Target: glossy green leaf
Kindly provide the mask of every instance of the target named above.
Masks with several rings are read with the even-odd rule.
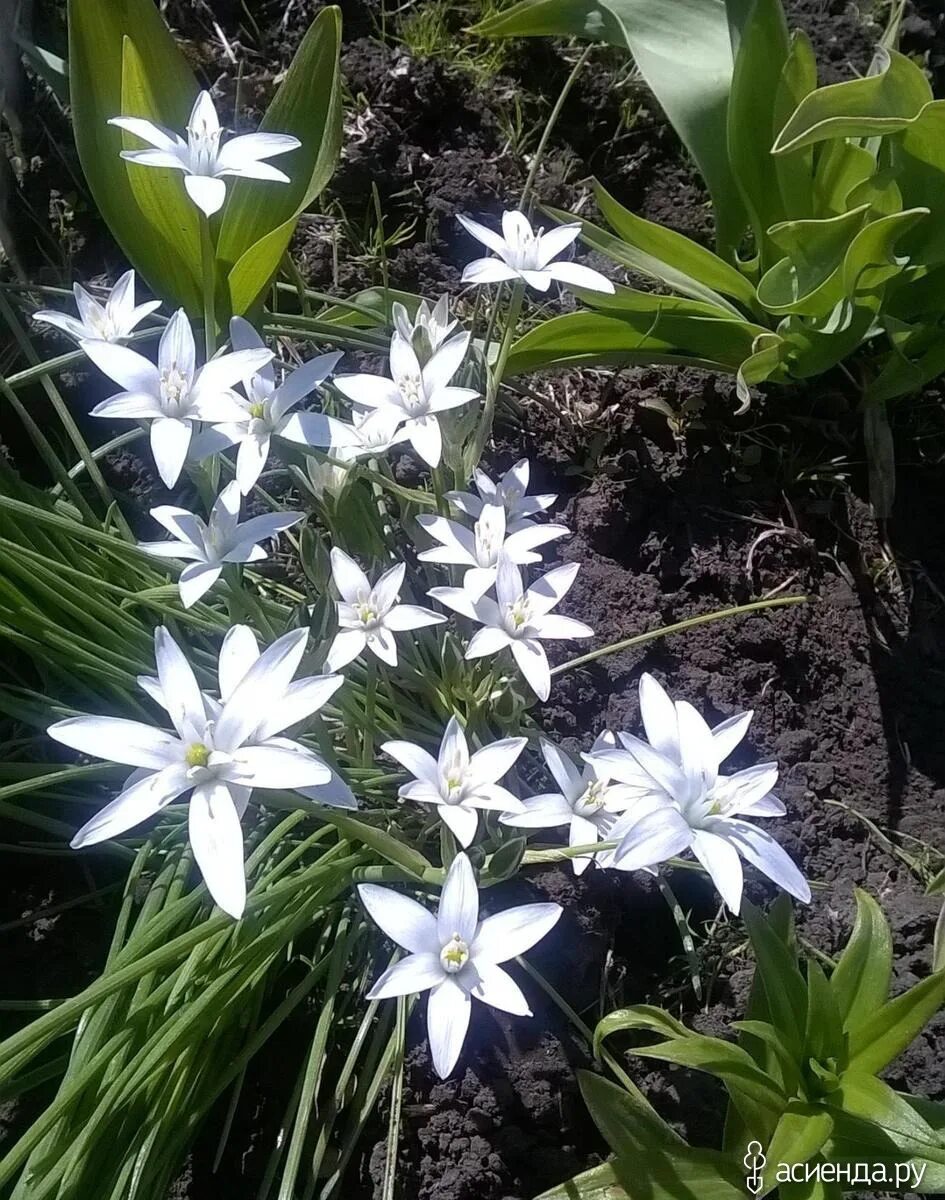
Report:
[[[756,252],[761,254],[762,262],[769,261],[767,251],[767,229],[785,217],[780,200],[780,190],[771,186],[772,167],[771,148],[779,126],[776,121],[778,90],[790,49],[787,24],[781,0],[753,0],[740,30],[729,99],[727,118],[728,157],[753,230]]]
[[[749,1037],[745,1040],[740,1038],[739,1044],[743,1044],[764,1072],[777,1080],[787,1094],[792,1094],[797,1091],[800,1083],[800,1073],[797,1059],[773,1025],[768,1022],[750,1018],[732,1022],[732,1028]],[[771,1055],[761,1055],[754,1049],[756,1041],[762,1043],[765,1048],[770,1049]]]
[[[726,111],[733,66],[728,20],[724,0],[522,0],[474,27],[480,36],[507,37],[534,36],[574,36],[603,41],[630,51],[645,80],[704,176],[715,207],[719,245],[728,258],[740,240],[746,218],[726,153]]]
[[[798,106],[817,87],[817,69],[815,56],[809,37],[802,31],[796,31],[792,36],[787,60],[782,70],[775,95],[774,124],[772,131],[772,146],[774,138]],[[813,149],[803,148],[788,154],[771,156],[769,147],[767,161],[774,164],[784,217],[791,220],[809,219],[821,214],[815,212],[813,196]]]
[[[775,1082],[760,1069],[748,1053],[741,1047],[718,1038],[696,1035],[691,1037],[644,1047],[635,1047],[632,1051],[635,1055],[670,1062],[713,1075],[753,1102],[772,1112],[780,1113],[788,1099]]]
[[[339,70],[341,11],[335,6],[322,9],[309,28],[259,127],[263,131],[293,134],[301,141],[301,147],[280,159],[280,166],[290,178],[290,184],[236,178],[229,187],[217,244],[217,258],[227,272],[231,312],[241,314],[251,306],[277,270],[300,215],[324,188],[333,173],[340,149],[342,113]]]
[[[757,962],[756,975],[763,987],[771,1023],[778,1029],[787,1046],[797,1054],[801,1050],[806,1022],[807,1002],[805,982],[799,970],[795,953],[778,934],[761,912],[749,903],[743,905],[743,914]]]
[[[585,240],[630,268],[647,274],[679,293],[726,309],[734,316],[742,315],[724,299],[728,297],[749,309],[754,303],[754,289],[750,281],[733,266],[709,250],[681,234],[640,217],[624,207],[599,184],[595,184],[595,198],[602,214],[614,230],[619,240],[615,249],[603,240],[594,240],[603,232],[581,218],[550,209],[559,220],[581,220]]]
[[[181,276],[177,289],[168,300],[187,294],[186,306],[193,316],[202,311],[196,272],[200,263],[200,212],[188,197],[183,185],[183,172],[124,162],[131,190],[140,215],[151,237],[165,249],[168,268]],[[125,36],[123,46],[121,115],[142,117],[165,125],[151,79],[134,40]],[[124,146],[129,149],[141,149],[142,140],[125,131],[122,136]]]
[[[68,0],[70,84],[73,123],[78,153],[93,199],[121,249],[155,294],[170,303],[195,308],[200,298],[194,264],[185,260],[178,246],[157,235],[139,211],[125,161],[120,158],[123,140],[121,131],[107,124],[109,119],[122,114],[122,66],[125,37],[134,39],[160,122],[179,128],[184,126],[198,88],[194,78],[152,0]]]
[[[599,1021],[595,1028],[592,1047],[595,1058],[599,1057],[602,1043],[608,1037],[618,1032],[629,1030],[644,1030],[673,1038],[689,1038],[697,1035],[663,1009],[652,1005],[637,1005],[611,1012]]]
[[[758,299],[771,313],[822,316],[830,312],[842,295],[841,267],[848,249],[866,220],[869,207],[865,206],[828,220],[786,222],[773,227],[770,232],[773,243],[786,253],[761,279],[758,286]]]
[[[830,986],[845,1029],[860,1025],[886,1003],[892,974],[892,938],[888,923],[880,907],[873,897],[861,889],[855,891],[856,917],[851,935],[830,978]]]
[[[904,205],[908,207],[927,207],[937,214],[936,219],[926,222],[906,239],[903,249],[916,261],[933,267],[945,262],[945,221],[940,217],[945,179],[945,99],[929,103],[915,119],[904,128],[901,134],[885,139],[882,152],[888,159],[890,173],[901,190]]]
[[[816,168],[814,174],[813,197],[814,215],[816,219],[826,219],[840,216],[856,206],[849,199],[856,189],[872,176],[877,166],[874,156],[862,146],[854,142],[836,139],[819,147],[816,158]],[[781,155],[775,161],[781,161]]]
[[[814,1105],[792,1101],[782,1114],[765,1151],[767,1162],[764,1173],[766,1195],[776,1184],[778,1166],[782,1164],[798,1164],[807,1162],[820,1152],[833,1131],[834,1119],[830,1111],[822,1105]]]
[[[746,411],[751,401],[750,388],[768,380],[776,379],[782,372],[786,357],[786,348],[784,340],[779,334],[763,333],[754,340],[750,355],[739,364],[736,375],[736,390],[741,404],[738,413]]]
[[[647,1104],[623,1088],[589,1071],[579,1070],[577,1076],[582,1096],[591,1116],[611,1150],[620,1157],[632,1161],[635,1156],[651,1147],[664,1146],[677,1148],[684,1145],[683,1139]]]
[[[787,153],[828,139],[841,137],[868,138],[901,130],[934,97],[924,72],[911,60],[898,52],[881,49],[877,54],[876,71],[865,77],[824,87],[810,94],[803,100],[777,137],[773,148],[774,154]]]
[[[636,362],[704,366],[734,373],[752,351],[753,339],[765,329],[747,322],[709,318],[695,301],[624,292],[627,303],[622,313],[579,312],[551,319],[529,331],[513,345],[505,377],[546,368],[582,365],[621,365]]]
[[[807,961],[807,1014],[805,1031],[804,1054],[822,1062],[832,1059],[841,1061],[845,1048],[842,1021],[835,997],[831,991],[827,978],[820,964],[812,959]]]
[[[628,1194],[618,1176],[616,1164],[607,1162],[586,1171],[541,1194],[536,1200],[628,1200]]]
[[[857,1024],[849,1026],[849,1070],[863,1073],[878,1073],[906,1049],[945,1002],[945,971],[929,977],[887,1003]]]

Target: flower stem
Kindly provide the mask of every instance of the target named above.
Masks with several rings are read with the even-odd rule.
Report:
[[[639,634],[570,660],[553,668],[550,675],[555,676],[600,659],[611,654],[619,653],[650,641],[719,620],[772,608],[804,603],[809,600],[804,594],[758,601],[701,615]]]
[[[208,217],[200,220],[201,241],[202,279],[204,311],[204,327],[206,358],[209,362],[216,349],[215,285],[216,281],[215,262],[215,250]]]
[[[497,396],[514,337],[524,298],[525,288],[524,280],[518,279],[515,284],[506,316],[505,327],[501,344],[494,366],[490,371],[486,397],[472,449],[472,454],[465,464],[467,477],[471,475],[474,468],[478,465],[492,431]]]

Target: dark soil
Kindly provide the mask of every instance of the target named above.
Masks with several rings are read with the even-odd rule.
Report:
[[[631,369],[612,379],[591,372],[534,381],[547,406],[526,399],[521,421],[503,429],[492,457],[498,469],[527,453],[543,490],[560,490],[559,513],[575,533],[563,554],[583,566],[566,607],[610,641],[773,594],[806,596],[801,605],[711,624],[613,657],[557,680],[543,720],[575,752],[603,727],[637,729],[637,680],[645,668],[713,718],[751,707],[756,719],[734,766],[762,757],[778,759],[788,817],[770,826],[816,884],[814,902],[800,917],[803,935],[830,954],[850,930],[853,886],[866,887],[884,903],[896,938],[896,987],[904,988],[928,972],[936,906],[922,886],[942,862],[945,797],[945,536],[941,527],[945,482],[927,447],[941,444],[941,394],[935,389],[900,419],[900,445],[921,430],[923,451],[903,456],[894,520],[879,530],[866,502],[854,416],[840,386],[827,384],[808,396],[772,390],[737,421],[729,382],[686,370]],[[543,121],[573,63],[557,46],[535,42],[510,49],[500,76],[487,85],[436,59],[419,60],[377,40],[375,5],[346,3],[344,67],[352,99],[344,155],[324,213],[302,221],[294,248],[307,282],[345,294],[378,282],[378,262],[364,254],[350,231],[371,219],[373,184],[380,194],[388,234],[400,224],[414,231],[389,257],[390,284],[431,295],[457,289],[461,268],[476,249],[453,219],[458,211],[495,216],[517,196],[527,169],[508,145],[509,97],[521,93],[528,118]],[[606,1154],[577,1093],[573,1069],[590,1064],[588,1046],[531,979],[520,978],[536,1013],[531,1023],[477,1008],[460,1067],[450,1081],[435,1081],[424,1042],[422,1001],[411,1018],[397,1194],[417,1200],[527,1200]],[[718,902],[707,881],[688,871],[672,882],[698,933],[709,996],[701,1007],[693,999],[672,918],[658,890],[637,879],[592,871],[579,880],[562,868],[520,879],[503,897],[546,895],[566,906],[560,930],[529,957],[589,1025],[614,1006],[646,1000],[665,1004],[712,1033],[742,1016],[750,973],[738,922],[714,921]],[[574,208],[594,174],[628,207],[708,241],[711,235],[707,198],[659,113],[618,82],[621,64],[603,50],[570,96],[537,182],[542,202]],[[169,7],[209,80],[231,90],[230,65],[207,21],[210,10],[233,47],[257,46],[243,83],[251,102],[289,57],[317,5],[274,3],[250,3],[266,53],[246,36],[242,5],[218,0],[208,8]],[[826,82],[865,72],[879,32],[846,0],[793,0],[788,14],[813,37]],[[630,1061],[631,1072],[659,1109],[696,1144],[714,1144],[721,1130],[721,1093],[703,1077]],[[215,1128],[173,1191],[178,1200],[254,1194],[269,1145],[246,1120],[237,1124],[223,1177],[209,1174]],[[890,1082],[936,1099],[945,1096],[945,1028],[938,1022],[893,1068]],[[945,24],[937,0],[919,0],[903,22],[904,48],[925,56],[940,90],[945,80]],[[68,968],[62,983],[42,975],[38,995],[80,985],[94,946],[82,909],[59,917],[54,942]],[[344,1196],[364,1200],[376,1194],[384,1166],[384,1107],[352,1166]],[[102,272],[102,232],[79,202],[69,259],[83,275]],[[146,494],[152,483],[133,455],[110,466],[130,494]],[[17,917],[43,897],[9,875],[5,910]],[[51,206],[50,161],[40,155],[29,186]],[[28,927],[14,951],[24,970],[46,970],[27,953],[37,927]],[[676,438],[654,401],[685,414],[683,433]],[[249,1085],[260,1097],[279,1080],[276,1056],[264,1077]],[[279,1106],[261,1101],[250,1119],[264,1125]],[[762,902],[770,893],[754,879],[747,894]]]

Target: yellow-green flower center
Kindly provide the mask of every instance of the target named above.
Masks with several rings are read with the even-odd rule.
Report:
[[[206,746],[202,743],[197,742],[190,745],[185,754],[185,761],[189,767],[206,767],[209,762],[210,752]]]
[[[446,972],[452,974],[458,973],[465,966],[469,959],[469,949],[467,943],[458,933],[454,933],[451,938],[441,950],[440,956],[441,964]]]
[[[252,418],[261,420],[265,418],[266,414],[266,407],[265,402],[257,402],[250,405],[249,411]]]

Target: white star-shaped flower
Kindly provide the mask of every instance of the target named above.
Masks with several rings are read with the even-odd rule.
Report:
[[[236,382],[262,368],[273,356],[268,349],[241,350],[217,356],[198,369],[192,328],[183,308],[171,317],[160,339],[157,365],[130,348],[103,341],[82,341],[82,348],[99,369],[125,390],[93,407],[92,416],[113,419],[146,420],[150,422],[150,442],[157,469],[164,483],[171,488],[177,481],[190,448],[194,421],[218,422],[239,421],[244,411],[232,387]]]
[[[457,326],[458,321],[449,319],[449,297],[443,294],[432,309],[425,299],[421,301],[412,320],[401,302],[394,302],[392,309],[394,329],[404,341],[412,346],[421,364],[427,362]]]
[[[129,270],[118,279],[103,304],[77,282],[72,287],[79,318],[53,310],[40,310],[33,314],[33,320],[59,328],[80,343],[84,341],[98,341],[115,342],[127,338],[145,317],[157,310],[162,303],[156,299],[135,306],[135,271]]]
[[[545,762],[560,791],[533,796],[523,799],[524,811],[503,814],[500,821],[510,826],[524,828],[548,828],[569,825],[569,846],[586,846],[602,840],[611,840],[617,816],[632,804],[637,795],[635,788],[614,782],[607,767],[593,757],[596,753],[617,746],[613,732],[604,731],[595,741],[582,772],[566,754],[549,741],[542,738],[541,749]],[[583,855],[571,859],[575,874],[582,874],[592,861],[603,867],[612,865],[614,851],[602,851],[595,855]]]
[[[743,739],[753,714],[741,713],[710,729],[699,713],[685,701],[674,702],[653,677],[645,673],[640,680],[641,715],[648,742],[626,733],[618,734],[623,748],[594,752],[592,764],[633,787],[640,797],[612,833],[621,837],[613,863],[618,869],[633,870],[655,865],[690,848],[709,874],[727,906],[735,913],[739,912],[743,887],[742,857],[795,898],[809,903],[811,889],[792,860],[769,834],[742,818],[749,816],[775,817],[784,815],[785,807],[771,792],[778,778],[777,763],[762,763],[727,776],[720,774],[720,765]]]
[[[526,737],[502,739],[480,749],[471,755],[465,735],[457,719],[453,716],[446,727],[436,759],[421,747],[407,741],[389,741],[381,748],[414,775],[413,781],[401,787],[398,794],[400,798],[435,805],[439,815],[463,847],[469,846],[475,836],[478,823],[477,809],[510,812],[522,811],[522,802],[497,783],[513,766],[527,743]]]
[[[549,508],[558,497],[554,494],[527,495],[530,471],[528,460],[523,458],[514,464],[497,482],[493,482],[485,472],[477,468],[473,474],[478,494],[453,490],[444,494],[455,508],[471,517],[478,518],[485,505],[500,505],[505,509],[507,516],[507,532],[513,533],[529,524],[529,518],[535,517]]]
[[[398,602],[406,571],[406,564],[400,563],[388,569],[373,586],[365,574],[353,559],[338,547],[333,547],[330,556],[333,579],[342,599],[337,605],[338,620],[340,628],[329,649],[326,661],[326,670],[337,671],[369,649],[387,665],[396,666],[398,661],[395,634],[442,623],[447,618],[428,609]]]
[[[439,464],[442,452],[442,434],[436,414],[468,403],[478,397],[476,390],[450,386],[450,382],[462,364],[468,347],[469,335],[464,333],[446,340],[422,368],[413,347],[396,332],[391,339],[390,364],[391,379],[367,374],[335,377],[334,384],[346,397],[359,406],[395,413],[403,427],[402,434],[426,463],[434,467]]]
[[[469,642],[465,654],[466,660],[495,654],[508,647],[526,681],[540,700],[547,700],[550,693],[550,666],[541,641],[593,637],[594,631],[578,620],[551,612],[569,590],[579,570],[579,564],[571,563],[554,568],[525,590],[519,568],[503,555],[499,560],[496,577],[496,599],[486,596],[475,601],[463,588],[435,587],[428,594],[450,608],[482,625]]]
[[[174,169],[184,172],[184,187],[193,202],[208,218],[222,208],[226,195],[226,177],[230,176],[289,183],[289,176],[262,160],[296,149],[302,144],[294,136],[264,132],[236,136],[221,144],[222,131],[217,113],[209,92],[201,90],[194,104],[187,124],[185,140],[176,133],[140,117],[118,117],[110,119],[108,123],[124,130],[150,144],[151,149],[121,151],[121,157],[138,165]]]
[[[77,832],[71,844],[75,849],[117,837],[159,812],[178,797],[189,792],[189,838],[198,865],[215,903],[235,918],[242,914],[246,895],[241,819],[253,788],[300,789],[331,784],[333,774],[314,752],[279,734],[318,710],[343,683],[342,677],[322,676],[292,681],[306,648],[307,630],[296,630],[283,636],[245,667],[256,642],[247,626],[233,626],[225,637],[219,658],[219,702],[203,693],[186,658],[166,628],[155,629],[156,680],[141,676],[138,684],[167,711],[173,731],[124,718],[80,716],[55,723],[47,733],[78,752],[135,768],[120,794]]]
[[[502,214],[502,236],[462,214],[457,218],[467,231],[499,257],[476,259],[465,267],[462,278],[464,282],[482,284],[520,278],[538,291],[547,292],[553,279],[588,290],[614,294],[614,285],[599,272],[571,261],[557,262],[553,260],[576,240],[582,230],[579,223],[556,226],[546,233],[539,229],[536,233],[527,218],[520,211],[507,211]]]
[[[212,587],[222,572],[224,564],[256,562],[269,557],[260,544],[303,520],[305,514],[300,512],[283,512],[260,515],[239,524],[241,498],[238,484],[234,481],[225,487],[215,501],[207,521],[185,509],[171,506],[160,506],[150,510],[150,515],[169,532],[174,540],[139,543],[139,549],[157,557],[191,561],[179,576],[179,591],[184,608],[190,608]]]
[[[198,461],[233,445],[239,445],[236,466],[236,477],[243,495],[247,495],[256,484],[269,457],[272,437],[280,437],[297,444],[322,448],[346,442],[348,426],[322,413],[293,411],[300,402],[319,388],[342,357],[341,351],[315,357],[294,370],[288,372],[277,386],[274,365],[271,360],[242,381],[247,398],[236,397],[243,410],[239,420],[218,424],[198,436],[191,455]],[[233,317],[230,324],[231,343],[235,351],[266,350],[265,343],[251,324],[241,317]]]
[[[554,540],[568,535],[570,531],[564,525],[526,523],[515,532],[507,533],[505,507],[489,504],[482,507],[472,530],[444,517],[425,514],[418,516],[417,523],[441,545],[421,552],[417,555],[421,561],[468,566],[462,586],[474,599],[478,599],[494,585],[500,555],[504,555],[518,565],[540,562],[542,557],[534,552],[536,548]]]
[[[436,917],[416,901],[392,889],[370,884],[359,885],[358,891],[365,908],[384,933],[410,953],[383,973],[367,996],[375,1001],[429,990],[427,1029],[433,1066],[440,1078],[446,1078],[457,1063],[468,1029],[472,998],[515,1016],[532,1016],[526,999],[513,978],[499,965],[527,951],[546,935],[561,917],[561,907],[553,903],[535,903],[516,907],[480,919],[478,889],[469,859],[463,853],[456,855],[446,877]]]

